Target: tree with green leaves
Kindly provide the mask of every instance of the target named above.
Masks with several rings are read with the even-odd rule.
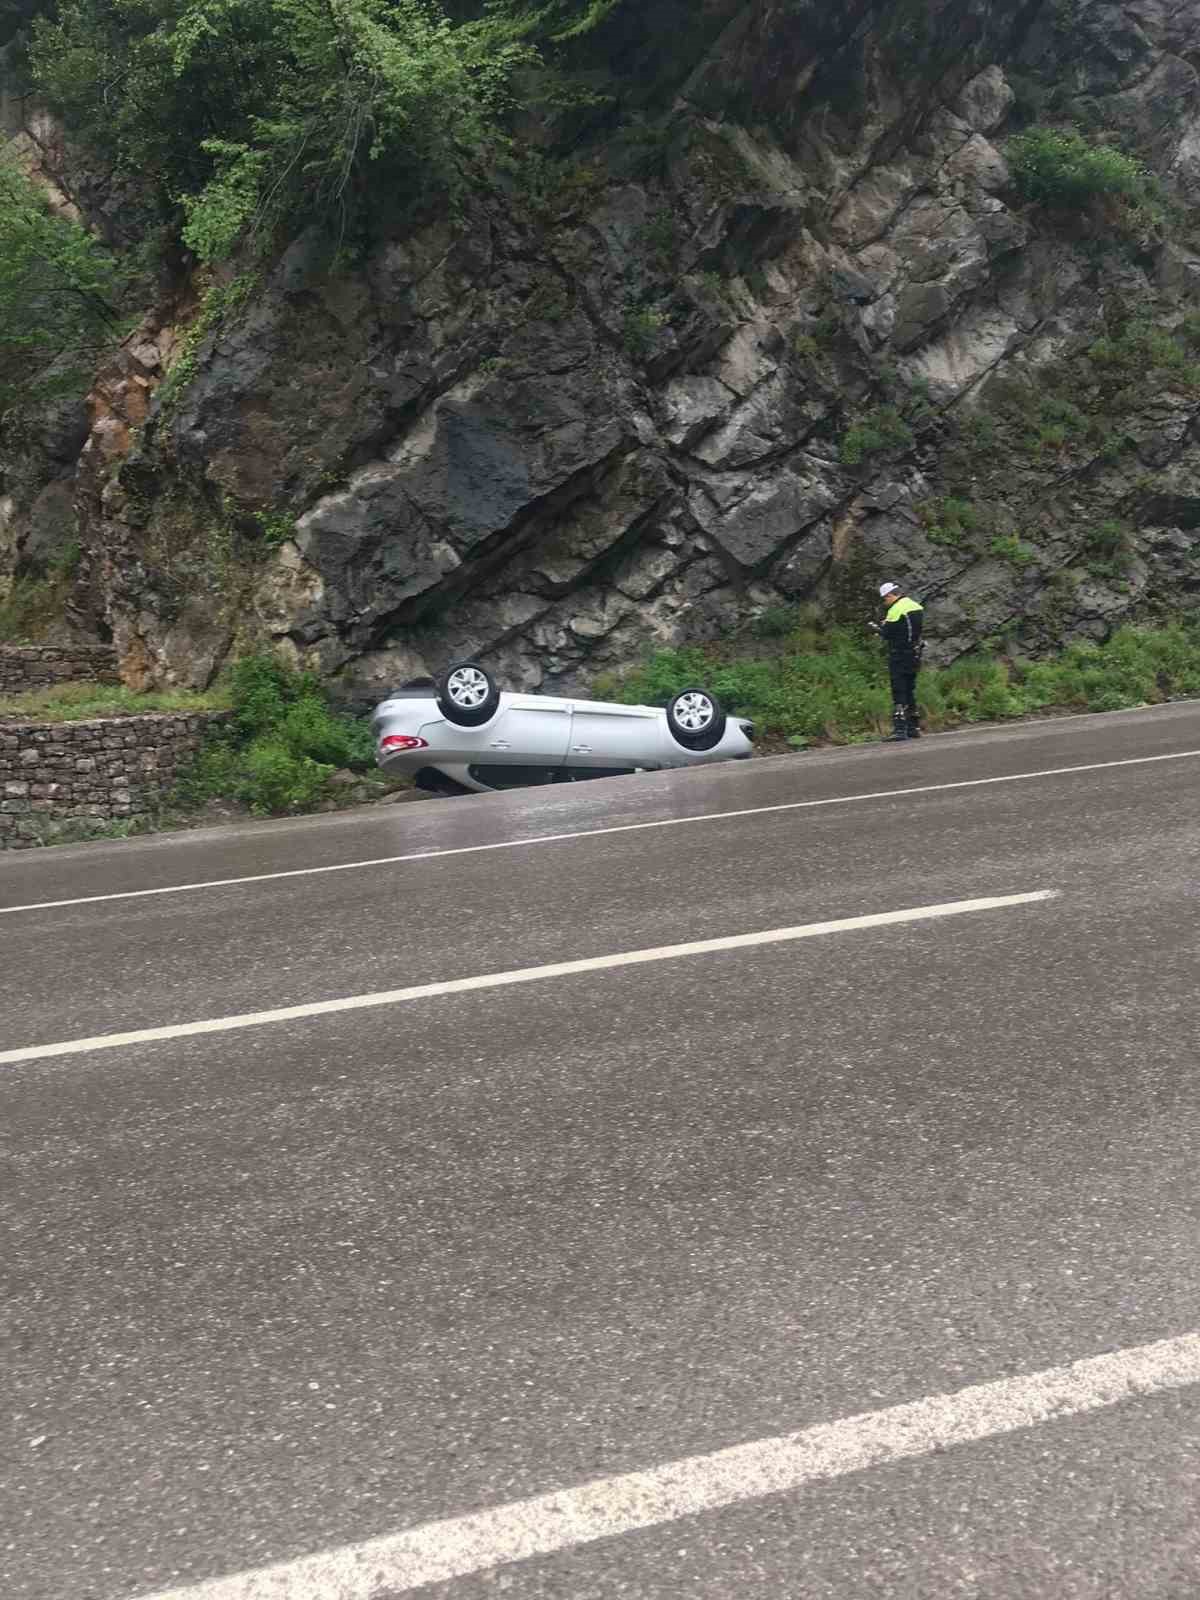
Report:
[[[492,23],[502,32],[515,30],[542,43],[561,44],[582,37],[598,28],[611,15],[628,4],[631,0],[490,0],[487,13]]]
[[[244,230],[270,228],[278,221],[325,217],[342,230],[374,184],[411,191],[454,186],[462,164],[497,142],[513,70],[529,59],[529,49],[517,39],[500,40],[484,25],[453,25],[424,0],[269,0],[280,39],[270,98],[240,139],[210,138],[201,146],[214,162],[213,175],[198,193],[184,197],[186,243],[206,260],[226,255]]]
[[[9,152],[0,148],[0,412],[21,396],[46,388],[66,368],[92,362],[98,352],[118,330],[118,274],[113,260],[78,222],[53,211],[45,195],[21,169]]]
[[[279,227],[290,233],[317,219],[341,233],[382,194],[411,198],[456,186],[475,162],[504,146],[519,79],[523,95],[533,93],[544,49],[554,50],[596,28],[626,0],[494,0],[446,8],[436,0],[61,0],[55,15],[35,21],[30,52],[35,82],[77,137],[105,154],[117,168],[150,184],[181,220],[184,242],[204,260],[225,258],[242,242],[270,243]]]

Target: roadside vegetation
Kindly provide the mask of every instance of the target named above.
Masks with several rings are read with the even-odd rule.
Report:
[[[0,698],[0,717],[57,723],[150,713],[229,712],[227,720],[212,730],[199,754],[181,774],[174,793],[164,800],[161,818],[150,826],[179,825],[211,801],[230,802],[260,816],[281,815],[376,798],[408,784],[378,772],[369,720],[336,711],[316,675],[297,671],[267,653],[244,656],[207,694],[178,690],[136,693],[121,685],[69,683]],[[140,825],[116,823],[102,832],[140,831]]]
[[[412,785],[377,771],[369,719],[338,712],[315,675],[297,671],[267,653],[245,656],[206,695],[177,691],[137,694],[121,686],[69,684],[0,699],[0,716],[57,722],[152,712],[228,712],[227,719],[213,730],[156,815],[99,823],[84,819],[56,830],[57,843],[186,827],[223,806],[266,818],[370,802]],[[776,607],[759,618],[753,630],[711,645],[661,651],[627,673],[601,675],[592,684],[593,696],[628,703],[662,703],[684,687],[700,683],[715,691],[728,712],[754,719],[759,752],[874,741],[890,729],[891,704],[880,647],[873,637],[841,624],[826,624],[812,607]],[[1200,618],[1156,629],[1123,628],[1104,644],[1076,644],[1049,661],[1020,661],[982,651],[941,669],[927,666],[920,678],[922,723],[929,732],[1043,714],[1120,709],[1200,694]]]
[[[628,674],[602,676],[592,685],[595,695],[631,703],[661,703],[684,687],[700,683],[714,690],[728,711],[754,719],[757,739],[778,748],[866,742],[890,730],[891,707],[887,676],[878,642],[870,634],[841,625],[826,625],[810,608],[779,608],[760,618],[756,631],[712,645],[662,651]],[[1075,643],[1055,658],[1030,663],[983,650],[943,668],[926,666],[919,681],[923,725],[930,731],[1054,712],[1116,710],[1200,693],[1200,622],[1154,629],[1122,628],[1105,644]]]
[[[179,808],[194,809],[213,799],[233,799],[259,816],[308,811],[331,798],[330,781],[339,772],[359,781],[342,785],[361,800],[364,785],[381,794],[397,786],[376,768],[369,719],[348,716],[333,709],[316,675],[295,671],[267,653],[244,656],[228,673],[227,688],[231,713],[228,723],[211,734],[204,748],[179,780],[174,801]]]

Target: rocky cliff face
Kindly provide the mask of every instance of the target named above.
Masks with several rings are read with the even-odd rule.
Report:
[[[896,577],[930,601],[937,652],[948,659],[997,634],[1034,653],[1079,634],[1102,638],[1119,619],[1196,604],[1200,589],[1200,371],[1187,352],[1200,342],[1200,0],[726,0],[707,6],[712,42],[639,122],[592,141],[575,163],[481,187],[459,212],[395,224],[349,267],[304,236],[254,286],[234,282],[203,338],[185,338],[196,295],[154,310],[94,385],[87,439],[55,433],[52,469],[7,498],[11,566],[70,473],[84,558],[79,605],[113,634],[128,682],[206,684],[233,647],[271,639],[366,701],[398,680],[467,655],[486,660],[514,685],[573,688],[657,643],[706,638],[769,606],[805,599],[854,611],[873,577]],[[1162,177],[1169,200],[1145,227],[1096,209],[1064,216],[1019,201],[1004,144],[1024,123],[1048,117],[1115,133]]]

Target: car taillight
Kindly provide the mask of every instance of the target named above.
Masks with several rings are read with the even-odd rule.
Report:
[[[424,749],[428,748],[428,743],[422,737],[407,735],[388,735],[381,740],[379,747],[380,753],[391,751],[404,751]]]

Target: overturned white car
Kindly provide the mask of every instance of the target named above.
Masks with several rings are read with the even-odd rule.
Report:
[[[379,767],[413,776],[418,786],[439,795],[489,791],[604,777],[750,757],[753,726],[748,720],[727,717],[712,694],[701,688],[684,689],[663,708],[629,705],[501,691],[487,669],[469,661],[452,666],[439,678],[413,679],[378,706],[372,719]]]

